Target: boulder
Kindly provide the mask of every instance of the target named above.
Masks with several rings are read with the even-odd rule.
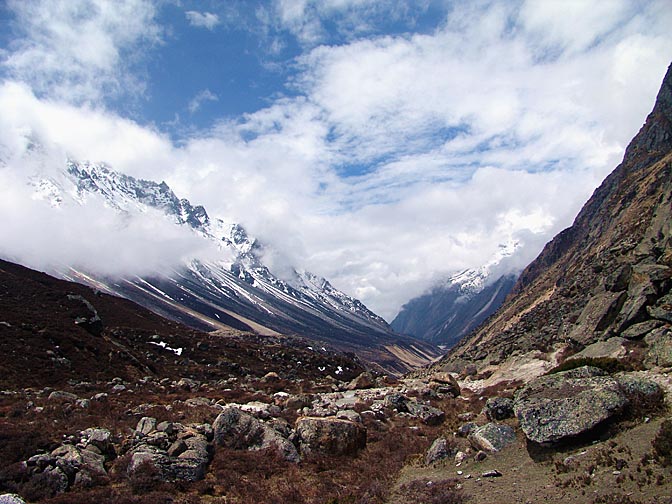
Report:
[[[650,332],[656,329],[661,326],[664,322],[657,320],[650,320],[645,322],[641,322],[633,325],[624,330],[620,335],[621,337],[632,340],[640,339]]]
[[[434,463],[445,459],[453,456],[455,452],[449,444],[446,438],[442,437],[438,437],[432,444],[428,450],[425,457],[425,461],[426,465],[430,465]]]
[[[614,358],[622,358],[628,353],[624,345],[627,341],[626,339],[619,337],[613,337],[603,341],[599,341],[588,346],[581,351],[573,355],[566,360],[585,358],[601,358],[605,357]]]
[[[355,390],[372,388],[376,386],[375,380],[372,375],[368,372],[363,372],[351,381],[346,387],[347,390]]]
[[[348,420],[331,417],[326,418],[316,417],[302,417],[297,420],[295,429],[296,433],[296,438],[302,454],[316,453],[330,455],[353,455],[366,446],[366,429],[360,424]]]
[[[445,419],[445,413],[441,410],[432,406],[414,401],[408,401],[407,404],[408,413],[413,416],[418,418],[427,425],[433,426],[441,424]]]
[[[627,398],[617,381],[598,368],[586,366],[576,369],[540,377],[517,391],[514,400],[514,409],[521,428],[529,440],[538,443],[549,443],[581,435],[588,432],[603,422],[612,418],[621,412],[628,402]]]
[[[135,430],[137,434],[138,433],[143,435],[147,435],[153,431],[155,431],[157,426],[157,419],[152,417],[143,417],[138,423]]]
[[[664,394],[662,388],[657,383],[632,373],[621,373],[614,376],[622,390],[628,399],[630,407],[650,408],[661,404],[664,398]]]
[[[299,462],[299,455],[293,444],[283,437],[273,428],[248,413],[228,405],[216,419],[213,425],[214,440],[217,445],[235,449],[256,450],[271,448],[277,449],[284,459],[293,462]]]
[[[655,306],[648,306],[647,310],[649,314],[652,318],[657,319],[663,321],[667,323],[672,323],[672,293],[669,293],[658,300]]]
[[[489,420],[503,420],[514,416],[513,403],[513,399],[499,397],[488,398],[484,407],[483,412]]]
[[[398,413],[408,412],[408,408],[407,405],[410,400],[400,393],[393,393],[386,396],[384,400],[385,406],[397,411]]]
[[[490,452],[496,452],[500,451],[510,444],[514,442],[516,438],[513,428],[504,424],[489,423],[475,429],[469,434],[468,438],[470,442],[475,449]]]
[[[58,390],[60,391],[54,391],[49,394],[48,400],[53,401],[57,401],[55,400],[61,401],[74,402],[78,400],[79,398],[77,395],[69,392]]]
[[[672,366],[672,331],[666,327],[661,327],[654,330],[645,336],[644,340],[649,346],[647,353],[644,360],[645,365],[649,367],[668,367]]]
[[[430,378],[430,387],[440,393],[452,395],[453,397],[457,397],[460,395],[461,391],[459,384],[453,375],[447,372],[436,372]]]

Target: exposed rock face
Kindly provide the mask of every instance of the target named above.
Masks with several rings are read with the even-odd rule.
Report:
[[[643,338],[661,324],[671,321],[672,252],[672,65],[667,72],[652,112],[627,149],[622,163],[608,176],[579,213],[572,226],[556,236],[521,274],[511,295],[497,313],[456,347],[440,365],[462,372],[468,364],[476,363],[480,369],[497,364],[510,357],[536,350],[547,352],[556,345],[569,343],[581,347],[615,336]],[[652,356],[650,365],[665,365],[664,350]]]
[[[302,417],[297,420],[296,427],[296,438],[302,454],[319,453],[331,455],[353,455],[366,446],[366,429],[360,424],[347,420],[332,417],[326,418]]]
[[[522,430],[528,439],[537,443],[555,442],[565,438],[577,436],[586,433],[600,424],[620,413],[629,402],[618,381],[599,369],[588,366],[568,371],[540,377],[518,391],[515,396],[514,409]]]

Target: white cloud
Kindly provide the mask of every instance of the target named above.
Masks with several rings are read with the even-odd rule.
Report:
[[[215,102],[219,100],[218,96],[210,91],[209,89],[205,89],[196,94],[196,96],[189,102],[188,107],[189,112],[193,114],[199,110],[204,102],[213,101]]]
[[[421,293],[440,275],[487,262],[500,244],[514,237],[525,243],[517,265],[530,261],[552,235],[567,225],[604,176],[619,162],[626,144],[642,124],[672,56],[672,14],[664,1],[633,3],[597,3],[595,11],[583,12],[581,3],[555,13],[552,2],[457,3],[445,20],[433,33],[375,37],[362,26],[347,25],[345,16],[364,11],[366,23],[374,21],[377,7],[370,2],[277,2],[278,22],[312,48],[298,59],[299,74],[291,82],[292,97],[278,99],[260,111],[219,123],[212,131],[199,133],[177,145],[157,131],[91,105],[71,106],[58,99],[37,98],[26,85],[7,82],[0,87],[0,154],[14,173],[22,167],[10,153],[22,152],[30,134],[80,159],[101,160],[131,175],[167,181],[177,194],[207,207],[209,213],[240,222],[280,252],[272,255],[276,264],[295,263],[321,274],[389,319],[408,298]],[[350,42],[314,47],[333,18],[348,35]],[[113,58],[104,60],[103,68],[116,69]],[[580,37],[572,37],[571,26],[581,27]],[[0,175],[7,178],[10,170],[0,168]],[[203,94],[194,109],[209,95]]]
[[[195,27],[202,27],[212,31],[220,22],[219,16],[216,14],[208,12],[186,11],[185,14],[190,24]]]
[[[154,19],[156,13],[154,4],[147,0],[122,0],[114,2],[103,0],[9,0],[8,6],[16,17],[16,26],[20,27],[21,33],[13,43],[12,50],[2,61],[3,68],[14,78],[28,83],[37,93],[78,103],[101,100],[123,94],[133,95],[144,92],[144,85],[131,70],[144,47],[160,42],[160,31]]]

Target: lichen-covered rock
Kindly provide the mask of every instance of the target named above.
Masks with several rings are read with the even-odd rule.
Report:
[[[371,373],[367,372],[363,372],[352,380],[346,387],[347,390],[357,390],[370,388],[375,387],[376,383]]]
[[[276,448],[286,461],[299,462],[299,455],[294,445],[285,438],[281,436],[279,432],[253,416],[235,407],[227,406],[217,418],[213,424],[214,440],[217,445],[236,449],[255,450],[270,448]]]
[[[448,442],[446,438],[440,437],[435,440],[430,447],[427,452],[425,458],[426,466],[453,456],[455,452],[454,451]]]
[[[157,425],[157,421],[156,418],[150,417],[143,417],[138,423],[136,427],[136,432],[143,435],[147,435],[156,429]]]
[[[648,408],[658,406],[663,400],[664,396],[662,388],[655,382],[631,373],[621,373],[614,376],[622,390],[628,399],[630,405],[641,408]]]
[[[302,454],[317,453],[331,455],[353,455],[366,446],[366,428],[359,424],[348,420],[332,417],[328,418],[314,417],[300,417],[296,423],[296,438]]]
[[[445,419],[445,413],[441,410],[432,406],[414,401],[407,401],[407,409],[409,414],[420,419],[424,424],[433,426],[441,424]]]
[[[515,431],[510,426],[503,424],[489,423],[475,429],[469,434],[468,438],[470,442],[475,449],[490,452],[495,452],[500,451],[510,444],[515,441]]]
[[[517,392],[514,399],[514,410],[524,433],[529,440],[538,443],[554,442],[586,433],[603,422],[620,413],[629,401],[617,381],[598,368],[585,366],[580,368],[537,378]]]
[[[458,397],[461,393],[460,387],[457,381],[453,375],[447,372],[435,372],[430,378],[430,387],[440,393],[452,395],[454,397]]]
[[[647,354],[645,358],[645,365],[652,367],[668,367],[672,366],[672,331],[666,327],[660,327],[647,334],[644,340],[649,346]]]
[[[509,398],[497,397],[492,397],[487,400],[483,410],[484,413],[489,420],[503,420],[514,416],[513,404],[513,400]]]

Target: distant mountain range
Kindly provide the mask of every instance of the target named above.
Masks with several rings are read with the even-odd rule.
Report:
[[[515,283],[517,277],[516,273],[499,274],[495,269],[507,258],[513,255],[519,246],[518,242],[512,241],[500,246],[499,250],[489,262],[481,267],[460,272],[437,284],[428,292],[406,303],[390,325],[395,331],[413,336],[440,346],[452,347],[499,308]]]
[[[281,280],[263,263],[264,245],[249,235],[241,225],[209,216],[205,208],[177,197],[167,184],[137,179],[112,170],[107,165],[69,160],[61,172],[52,176],[34,176],[31,180],[37,198],[45,200],[55,208],[67,205],[86,205],[95,200],[133,219],[141,219],[146,212],[160,211],[176,225],[188,227],[199,237],[217,247],[216,257],[201,258],[197,257],[175,264],[172,269],[141,276],[108,277],[73,267],[62,268],[59,274],[64,278],[92,285],[106,292],[128,298],[162,315],[202,330],[212,330],[227,326],[269,335],[298,334],[347,351],[353,351],[369,362],[374,362],[391,372],[402,372],[430,361],[436,354],[434,347],[408,337],[396,335],[385,321],[357,300],[336,289],[325,279],[296,267]]]

